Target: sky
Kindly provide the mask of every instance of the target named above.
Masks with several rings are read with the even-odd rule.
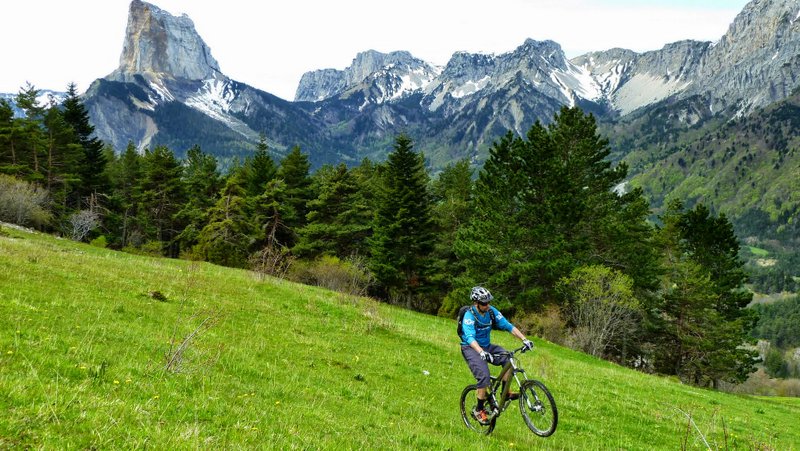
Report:
[[[496,54],[511,52],[528,38],[559,42],[568,57],[619,47],[641,52],[659,49],[666,44],[685,39],[717,42],[748,0],[405,0],[394,2],[359,0],[294,0],[277,2],[245,0],[154,0],[148,2],[176,16],[187,14],[226,76],[291,101],[303,72],[326,68],[345,69],[359,52],[371,49],[386,53],[402,49],[430,63],[444,66],[455,51]],[[17,93],[27,82],[40,89],[63,91],[73,81],[81,93],[96,79],[106,76],[118,67],[124,39],[130,0],[3,0],[0,4],[0,93]]]

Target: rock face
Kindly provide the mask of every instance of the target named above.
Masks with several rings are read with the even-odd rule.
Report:
[[[712,94],[716,111],[729,106],[735,108],[739,114],[750,112],[754,107],[760,107],[785,98],[797,87],[800,74],[800,0],[754,0],[746,5],[741,13],[737,16],[727,32],[714,47],[709,50],[698,76],[704,83],[691,91],[696,92],[703,90]]]
[[[119,67],[108,76],[95,81],[84,96],[87,108],[99,138],[109,143],[120,153],[130,144],[141,150],[164,144],[180,155],[194,145],[200,145],[203,150],[219,157],[223,162],[247,155],[253,151],[261,133],[266,135],[269,146],[277,158],[289,146],[300,145],[313,154],[314,163],[347,160],[349,156],[327,137],[322,130],[323,126],[301,108],[267,93],[230,79],[222,73],[209,48],[195,30],[193,22],[186,16],[176,17],[149,3],[133,0],[130,5],[129,18]],[[316,149],[337,149],[322,155],[316,155]]]
[[[381,94],[372,99],[376,104],[401,97],[405,94],[423,89],[440,73],[441,69],[414,57],[409,52],[399,51],[386,54],[372,50],[358,53],[350,66],[344,70],[326,69],[309,72],[302,76],[295,97],[295,101],[319,101],[345,93],[349,89],[355,88],[361,85],[376,87]]]
[[[195,30],[192,20],[187,16],[175,17],[153,5],[137,0],[133,0],[130,5],[126,35],[120,60],[119,68],[106,78],[110,80],[127,82],[132,81],[135,75],[142,75],[149,79],[164,77],[189,80],[205,80],[222,76],[218,63],[213,57],[209,48]]]

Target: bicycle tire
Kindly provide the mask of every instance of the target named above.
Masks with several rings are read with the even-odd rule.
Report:
[[[460,399],[460,407],[462,419],[465,425],[470,429],[484,435],[489,435],[494,429],[497,417],[492,417],[487,425],[484,425],[477,421],[472,415],[472,410],[477,404],[477,385],[473,384],[466,387],[463,389]]]
[[[522,384],[519,402],[519,406],[520,412],[528,428],[535,434],[541,437],[547,437],[551,435],[555,432],[558,421],[558,411],[553,397],[544,384],[537,380],[527,380]]]

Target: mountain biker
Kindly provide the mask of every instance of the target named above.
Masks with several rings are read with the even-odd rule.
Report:
[[[472,287],[470,298],[474,305],[465,312],[463,320],[463,333],[461,337],[461,353],[477,382],[477,403],[472,413],[473,417],[482,424],[488,424],[490,419],[484,405],[487,395],[487,389],[490,385],[490,373],[488,365],[490,363],[496,366],[503,366],[509,358],[503,354],[506,350],[500,346],[490,342],[490,334],[494,322],[496,328],[507,331],[521,340],[527,351],[533,349],[533,344],[494,307],[489,304],[494,299],[489,290],[480,286]],[[519,398],[519,393],[509,393],[509,399],[515,399]],[[512,373],[508,372],[503,379],[504,387]]]

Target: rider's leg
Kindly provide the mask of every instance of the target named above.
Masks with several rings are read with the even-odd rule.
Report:
[[[490,384],[490,374],[487,362],[481,359],[480,355],[474,349],[469,346],[462,346],[462,355],[476,380],[477,386],[476,395],[478,399],[478,409],[483,408],[483,405],[487,397],[487,388]]]

